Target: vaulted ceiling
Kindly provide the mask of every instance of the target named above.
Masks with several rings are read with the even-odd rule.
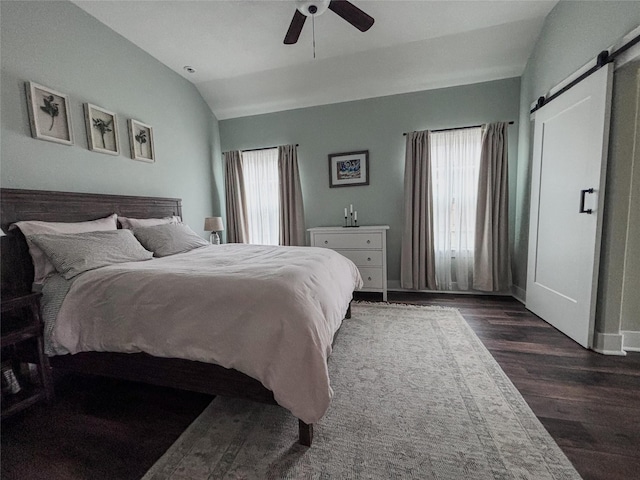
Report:
[[[74,0],[77,5],[196,85],[218,119],[224,119],[290,109],[513,77],[521,75],[546,17],[558,0],[527,1],[513,0],[507,1],[353,0],[354,4],[376,19],[373,27],[363,34],[330,10],[315,18],[315,26],[309,18],[296,45],[284,45],[283,40],[296,8],[296,0],[230,0],[96,1]],[[188,65],[197,70],[191,74],[183,69]],[[313,33],[315,29],[315,59],[313,55]]]

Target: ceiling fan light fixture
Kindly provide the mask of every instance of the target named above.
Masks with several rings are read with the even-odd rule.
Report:
[[[297,8],[299,12],[308,17],[320,15],[325,12],[328,8],[331,0],[297,0]]]
[[[311,17],[315,29],[315,17],[322,14],[328,9],[362,32],[369,30],[374,23],[375,19],[347,0],[296,0],[296,9],[284,39],[284,44],[289,45],[295,44],[298,40],[307,17]],[[314,53],[315,51],[315,34],[314,36]]]

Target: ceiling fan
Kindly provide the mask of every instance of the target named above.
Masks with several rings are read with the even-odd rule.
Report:
[[[295,44],[298,40],[307,17],[314,17],[322,14],[328,9],[332,11],[362,32],[366,31],[374,24],[374,19],[370,16],[347,0],[296,0],[297,7],[288,30],[285,36],[284,44]]]

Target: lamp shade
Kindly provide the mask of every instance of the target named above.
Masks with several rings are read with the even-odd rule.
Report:
[[[223,222],[221,217],[205,217],[204,231],[219,232],[224,230]]]

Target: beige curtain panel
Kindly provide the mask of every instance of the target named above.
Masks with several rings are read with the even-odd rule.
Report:
[[[508,142],[507,133],[508,123],[499,122],[486,125],[483,133],[479,174],[476,219],[476,230],[474,248],[473,289],[483,291],[505,291],[511,287],[511,272],[508,227],[508,209],[509,197],[508,174]]]
[[[242,168],[242,160],[240,151],[230,151],[224,153],[225,173],[225,193],[227,225],[227,241],[230,243],[248,243],[248,230],[246,204],[244,189],[244,180]]]
[[[431,172],[429,131],[409,132],[406,137],[405,171],[404,182],[404,223],[402,236],[401,259],[401,287],[416,290],[436,289],[435,260],[433,229],[433,193],[431,183]]]
[[[299,246],[305,246],[306,239],[303,200],[297,158],[297,147],[293,145],[278,146],[279,195],[280,209],[280,235],[279,241],[280,245]]]

